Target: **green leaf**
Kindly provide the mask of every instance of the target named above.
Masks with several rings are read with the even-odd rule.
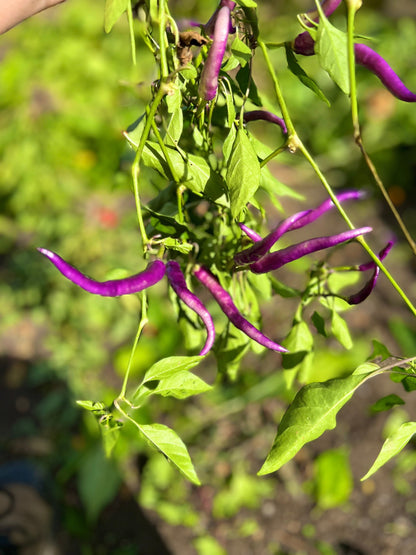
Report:
[[[130,0],[106,0],[104,15],[104,28],[106,33],[109,33],[114,25],[125,11],[127,10]]]
[[[391,433],[384,443],[375,461],[367,473],[360,479],[363,481],[372,475],[382,466],[401,451],[411,439],[416,432],[416,422],[405,422],[397,429]]]
[[[181,107],[180,107],[173,112],[169,121],[164,139],[165,144],[171,146],[175,146],[178,144],[182,134],[183,128],[183,113]]]
[[[200,481],[196,473],[187,449],[185,445],[178,435],[171,429],[165,425],[159,424],[143,425],[136,423],[137,427],[150,443],[160,451],[194,484],[200,485]]]
[[[175,250],[184,254],[188,254],[192,251],[193,247],[193,245],[189,243],[182,241],[182,240],[171,237],[167,237],[167,238],[163,240],[163,243],[166,248],[169,248]]]
[[[273,446],[258,474],[262,475],[274,472],[295,456],[298,451],[307,443],[319,437],[327,430],[335,428],[336,424],[336,416],[338,412],[352,396],[356,389],[374,373],[349,376],[345,378],[337,378],[321,383],[314,383],[304,386],[297,394],[281,420]]]
[[[231,51],[233,55],[237,58],[242,68],[251,60],[252,56],[252,50],[242,41],[237,37],[236,37],[231,45]]]
[[[174,168],[182,184],[195,193],[200,194],[204,193],[213,200],[217,200],[224,192],[224,186],[221,177],[212,170],[206,160],[200,156],[189,154],[183,155],[175,148],[171,146],[165,146]],[[160,147],[156,142],[147,141],[142,156],[143,163],[147,166],[154,169],[167,179],[171,178],[170,171]]]
[[[255,105],[260,106],[263,104],[259,96],[257,88],[255,83],[252,77],[250,64],[246,64],[245,66],[240,68],[236,75],[236,80],[239,86],[242,95],[246,95],[248,89],[248,97]]]
[[[297,77],[302,84],[311,90],[322,100],[330,107],[330,102],[323,92],[312,78],[310,78],[299,64],[289,44],[285,43],[286,54],[288,66],[289,70]]]
[[[395,394],[390,394],[380,399],[369,408],[372,414],[384,411],[389,410],[395,406],[400,405],[404,405],[405,403],[400,397]]]
[[[257,157],[252,145],[247,136],[246,132],[240,128],[237,132],[227,170],[226,177],[226,181],[229,191],[232,216],[237,219],[242,210],[251,199],[257,190],[260,183],[260,165]]]
[[[108,410],[107,406],[103,403],[89,400],[77,400],[76,403],[78,405],[86,410],[90,411],[94,413],[98,416],[102,415],[107,414]]]
[[[253,0],[237,0],[237,3],[243,7],[252,8],[257,8],[257,3]]]
[[[231,155],[235,141],[237,133],[236,126],[232,125],[228,134],[223,143],[223,154],[225,163],[228,163],[228,161]]]
[[[315,310],[311,318],[312,322],[314,325],[318,333],[324,337],[328,337],[327,336],[325,329],[325,319],[316,311]]]
[[[370,356],[369,358],[370,360],[374,359],[380,356],[382,360],[385,360],[392,356],[392,355],[388,349],[385,345],[376,340],[372,340],[373,347],[373,351]]]
[[[106,458],[102,450],[101,445],[97,445],[88,450],[82,458],[78,470],[78,488],[82,502],[86,510],[88,520],[91,522],[95,521],[104,507],[115,497],[121,483],[121,478],[115,463],[110,459]]]
[[[194,374],[186,371],[176,373],[175,375],[160,380],[148,381],[141,388],[137,397],[143,398],[141,397],[151,394],[157,394],[165,397],[170,396],[178,399],[182,399],[205,392],[213,388],[212,387]]]
[[[187,371],[196,366],[203,360],[203,357],[197,356],[175,356],[169,357],[160,360],[150,367],[143,379],[143,384],[149,381],[164,379],[183,371]]]
[[[348,67],[347,34],[338,29],[331,24],[324,14],[319,5],[318,7],[320,14],[319,23],[316,35],[315,50],[320,64],[323,69],[327,71],[330,76],[343,92],[348,95],[350,90]]]
[[[353,342],[346,322],[336,311],[332,311],[331,326],[331,331],[336,338],[341,344],[347,350],[352,348]]]
[[[314,469],[315,477],[313,486],[313,493],[319,507],[325,510],[345,504],[348,500],[353,490],[353,478],[349,461],[348,452],[343,448],[329,450],[319,455],[314,462]]]

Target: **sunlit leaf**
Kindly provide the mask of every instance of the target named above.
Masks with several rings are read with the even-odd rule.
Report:
[[[159,424],[144,425],[136,423],[138,428],[151,444],[164,454],[189,480],[195,484],[199,485],[200,481],[196,473],[187,449],[185,445],[178,435],[171,429],[165,425]]]
[[[363,481],[372,475],[381,467],[402,450],[412,438],[416,431],[416,422],[406,422],[390,434],[384,443],[378,456],[369,470],[361,480]]]
[[[114,25],[125,11],[126,11],[131,0],[106,0],[104,16],[104,28],[106,33],[109,33]]]
[[[260,183],[260,165],[256,154],[251,143],[248,138],[246,132],[240,128],[237,132],[227,169],[226,177],[226,181],[229,191],[232,217],[238,218],[242,210],[251,199],[257,190]]]
[[[373,373],[368,374],[352,375],[345,378],[337,378],[321,383],[314,383],[304,386],[298,393],[281,420],[273,446],[264,464],[260,470],[259,475],[267,474],[277,470],[296,455],[299,450],[307,443],[319,437],[327,430],[335,428],[336,424],[336,416],[338,412],[352,396],[357,388]]]

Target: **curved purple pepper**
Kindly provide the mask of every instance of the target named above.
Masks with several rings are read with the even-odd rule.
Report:
[[[209,352],[213,345],[215,337],[215,330],[213,321],[210,314],[198,297],[191,292],[188,288],[183,274],[178,263],[175,261],[171,260],[167,262],[166,269],[167,276],[170,284],[177,295],[189,308],[196,312],[203,322],[207,331],[207,338],[204,346],[198,355],[203,356]]]
[[[235,263],[239,266],[252,263],[257,261],[264,257],[283,234],[290,230],[291,226],[310,212],[309,210],[296,213],[282,221],[271,233],[250,247],[235,254],[234,259]]]
[[[36,249],[47,257],[65,277],[83,289],[93,294],[110,297],[115,297],[138,292],[148,288],[157,283],[162,279],[166,272],[165,264],[160,260],[156,260],[150,263],[145,270],[135,275],[123,279],[100,282],[92,279],[86,276],[55,253],[43,248]]]
[[[371,277],[365,284],[361,290],[345,299],[350,305],[358,304],[364,301],[371,293],[375,287],[380,273],[380,269],[373,260],[370,262],[365,264],[361,264],[358,268],[359,271],[366,271],[370,269],[375,269]],[[378,257],[381,261],[387,256],[394,244],[394,241],[389,241],[385,247],[379,252]]]
[[[355,57],[356,63],[365,67],[375,74],[390,92],[398,99],[407,102],[416,102],[416,94],[412,92],[408,89],[386,61],[377,53],[365,44],[355,44],[354,47]]]
[[[279,125],[281,128],[283,133],[287,135],[287,128],[283,118],[280,118],[274,114],[268,111],[264,110],[254,110],[250,111],[244,112],[244,122],[247,122],[261,120],[267,121]]]
[[[213,41],[208,53],[201,75],[198,90],[198,95],[206,101],[212,100],[216,96],[218,85],[218,77],[227,44],[228,35],[230,31],[231,13],[230,6],[235,2],[226,2],[226,4],[219,8],[215,21],[215,25],[213,35]]]
[[[249,337],[260,344],[272,350],[280,352],[287,352],[287,349],[269,339],[243,317],[235,305],[230,296],[221,286],[214,276],[204,267],[201,266],[194,269],[194,275],[211,293],[219,305],[222,310],[234,326],[241,330]]]
[[[313,238],[269,254],[265,256],[260,260],[250,265],[249,268],[252,272],[259,274],[266,273],[280,268],[288,263],[314,252],[335,246],[341,243],[346,242],[359,236],[373,231],[371,227],[365,227],[347,231],[336,235]]]
[[[234,259],[236,264],[240,265],[252,263],[257,261],[264,256],[283,234],[291,231],[299,229],[313,222],[335,206],[330,197],[315,209],[309,210],[295,214],[290,218],[284,220],[268,235],[264,238],[259,240],[253,239],[256,244],[240,252],[235,254]],[[353,190],[351,191],[346,191],[335,196],[339,202],[343,202],[347,200],[355,200],[363,197],[364,193]],[[239,224],[241,229],[249,236],[251,236],[241,226],[245,224]],[[248,229],[251,234],[256,233]]]

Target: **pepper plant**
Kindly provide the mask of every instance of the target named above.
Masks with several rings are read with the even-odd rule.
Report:
[[[125,12],[128,19],[134,64],[137,41],[142,41],[153,54],[157,76],[149,86],[151,97],[147,108],[123,134],[132,151],[131,177],[137,215],[140,249],[131,249],[141,272],[128,278],[101,282],[92,279],[48,249],[38,248],[64,276],[89,293],[111,297],[138,293],[141,301],[140,320],[120,393],[110,407],[97,400],[78,401],[81,406],[98,416],[108,454],[128,421],[193,483],[200,482],[185,445],[175,431],[163,424],[142,422],[140,408],[162,396],[184,399],[215,388],[196,374],[203,360],[218,364],[218,382],[238,379],[238,372],[244,372],[244,354],[251,349],[260,357],[265,350],[274,351],[275,371],[284,373],[288,388],[297,390],[278,427],[276,438],[258,474],[275,472],[305,445],[336,425],[336,414],[365,381],[390,371],[407,391],[416,388],[413,360],[392,355],[377,343],[372,356],[344,377],[320,383],[307,383],[307,369],[312,364],[317,332],[327,338],[335,337],[346,349],[353,344],[342,311],[367,300],[382,273],[415,317],[416,307],[383,263],[396,241],[392,238],[380,251],[371,245],[382,243],[377,231],[354,217],[354,208],[361,202],[365,192],[352,188],[335,192],[295,128],[296,114],[290,114],[270,53],[277,48],[290,70],[299,80],[299,87],[305,86],[316,93],[316,102],[328,101],[316,82],[302,68],[302,56],[316,55],[319,63],[345,95],[351,107],[351,133],[383,195],[389,200],[384,186],[363,144],[359,119],[355,68],[358,63],[376,75],[397,101],[416,102],[416,98],[390,66],[372,48],[355,40],[354,22],[362,0],[325,0],[311,12],[299,16],[299,33],[284,43],[266,41],[261,32],[256,3],[252,0],[221,0],[207,23],[176,19],[167,0],[106,0],[105,27],[107,33]],[[148,321],[148,307],[154,293],[151,287],[166,278],[184,330],[200,347],[186,356],[175,353],[149,367],[140,383],[133,383],[130,374],[134,352],[140,352],[140,336]],[[322,183],[327,199],[318,206],[312,199],[305,199],[305,209],[290,216],[282,214],[277,227],[268,224],[273,205],[282,211],[280,200],[284,195],[296,198],[300,195],[277,181],[267,165],[285,152],[304,159]],[[293,323],[285,338],[275,329],[271,338],[262,331],[258,295],[278,309],[282,297],[293,297],[299,306],[286,318]],[[416,431],[416,422],[406,422],[390,434],[367,477],[403,448]],[[308,260],[302,288],[296,289],[279,280],[278,269],[318,251],[319,255]],[[358,243],[368,261],[331,267],[329,254],[352,242]],[[277,125],[279,139],[274,148],[269,148],[250,132],[251,121]],[[330,210],[340,212],[342,224],[317,237],[313,224],[319,219],[323,226]],[[273,87],[274,97],[270,99],[255,78],[257,64],[261,64]],[[337,278],[347,272],[360,276],[372,272],[353,292]],[[143,168],[153,181],[156,194],[148,203],[142,202]],[[334,11],[346,11],[346,31],[336,28],[328,19]],[[208,292],[229,322],[219,332]],[[414,252],[416,247],[394,206],[390,203],[400,227]],[[305,233],[300,241],[295,238],[297,229]]]

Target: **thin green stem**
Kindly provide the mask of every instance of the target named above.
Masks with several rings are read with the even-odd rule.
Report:
[[[136,48],[134,32],[133,15],[132,10],[132,6],[130,2],[128,2],[127,9],[127,15],[129,28],[131,47],[133,65],[135,66],[136,64]]]
[[[160,61],[161,79],[164,79],[168,76],[169,72],[166,53],[167,44],[166,35],[166,11],[165,0],[159,0],[158,22],[159,28],[159,39],[160,57]]]
[[[166,92],[163,83],[160,83],[159,89],[151,106],[147,114],[145,126],[138,145],[134,161],[132,165],[132,172],[134,192],[137,213],[140,232],[142,237],[143,249],[145,250],[149,241],[145,229],[142,213],[139,189],[139,185],[140,163],[145,144],[148,138],[155,114],[162,99]]]
[[[260,166],[261,168],[263,167],[282,152],[283,152],[287,149],[287,145],[285,142],[285,144],[277,148],[260,162]]]
[[[148,322],[147,313],[147,296],[146,291],[141,291],[141,316],[138,328],[133,345],[130,355],[129,360],[123,382],[122,388],[120,393],[119,398],[124,399],[126,394],[127,386],[132,364],[135,352],[142,332],[145,326]]]
[[[155,122],[152,119],[152,129],[156,137],[163,154],[168,165],[171,176],[173,180],[177,183],[181,182],[180,181],[179,177],[174,167],[167,148],[162,138]]]
[[[262,51],[268,70],[273,82],[275,92],[280,109],[288,131],[289,137],[296,136],[296,132],[288,111],[276,74],[272,65],[266,45],[258,38],[258,44]]]

